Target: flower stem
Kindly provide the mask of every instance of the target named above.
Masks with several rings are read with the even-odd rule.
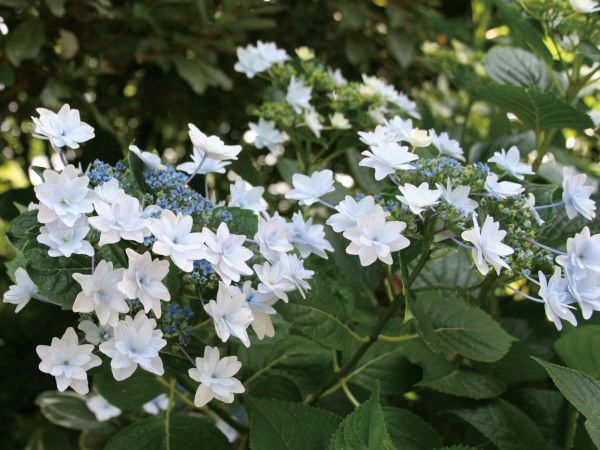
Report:
[[[527,237],[523,237],[524,240],[533,244],[543,249],[556,254],[562,255],[566,255],[566,253],[561,251],[545,245],[537,241],[532,238]]]
[[[544,301],[540,299],[531,296],[507,284],[502,284],[503,286],[516,293],[528,299],[538,303],[544,303]]]
[[[165,439],[168,444],[170,441],[170,417],[174,404],[174,397],[176,389],[177,380],[174,378],[172,378],[169,384],[169,389],[168,404],[167,409],[165,413],[165,420],[164,424],[165,430]]]
[[[319,199],[318,202],[323,205],[331,209],[336,210],[335,206],[321,199]]]
[[[557,207],[564,205],[564,201],[560,201],[558,202],[552,203],[547,205],[543,205],[535,206],[534,208],[535,210],[539,210]]]
[[[471,250],[475,249],[475,247],[469,245],[462,242],[455,237],[453,236],[449,238],[455,243],[461,247],[466,249]]]
[[[200,170],[204,163],[207,157],[207,153],[205,152],[200,162],[193,172],[188,178],[186,182],[188,185],[191,181]]]
[[[43,303],[45,303],[61,307],[63,306],[59,303],[49,299],[46,297],[39,294],[36,294],[31,297]]]
[[[577,429],[579,413],[572,405],[569,405],[569,411],[568,420],[565,438],[564,447],[565,450],[571,450],[573,447]]]

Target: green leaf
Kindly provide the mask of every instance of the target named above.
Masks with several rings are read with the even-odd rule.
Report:
[[[508,112],[515,114],[527,127],[539,132],[554,129],[571,128],[580,130],[593,127],[593,122],[587,114],[572,106],[560,98],[553,92],[543,92],[533,88],[525,88],[517,86],[489,83],[480,88],[478,92],[481,99],[489,102]]]
[[[47,251],[47,247],[43,246],[37,246],[26,250],[25,255],[29,261],[26,270],[32,280],[37,286],[42,295],[61,304],[63,309],[71,309],[76,296],[81,290],[81,286],[71,277],[75,273],[89,273],[91,270],[91,261],[89,257],[82,255],[73,255],[69,258],[63,257],[49,257]]]
[[[431,380],[423,380],[416,385],[427,387],[446,394],[462,397],[477,399],[486,399],[496,397],[504,392],[506,388],[506,384],[501,380],[487,375],[465,370],[455,370],[441,377]]]
[[[484,61],[485,67],[489,76],[496,82],[502,84],[508,84],[525,87],[537,87],[543,91],[551,84],[551,75],[544,61],[536,55],[528,51],[519,48],[503,47],[493,47],[486,55]]]
[[[502,400],[498,400],[483,406],[471,409],[465,409],[450,411],[455,415],[466,421],[475,428],[500,450],[544,450],[548,448],[540,432],[528,416],[511,404]]]
[[[69,440],[70,436],[68,431],[54,426],[46,425],[34,431],[28,441],[25,450],[67,450],[74,449],[73,443]]]
[[[384,417],[379,398],[379,385],[376,383],[372,393],[370,399],[356,408],[350,415],[346,417],[338,427],[329,444],[328,450],[366,449],[373,450],[390,450],[395,448],[388,433]]]
[[[208,87],[219,87],[225,90],[230,90],[232,86],[232,81],[226,74],[217,67],[209,64],[199,59],[188,59],[180,57],[175,57],[174,61],[176,69],[179,75],[192,89],[197,94],[202,95]]]
[[[205,419],[199,416],[172,412],[168,424],[164,424],[166,419],[164,415],[149,418],[135,422],[111,438],[104,450],[128,450],[135,449],[162,450],[184,450],[205,448],[212,450],[232,450],[226,438],[218,429]]]
[[[535,358],[537,362],[543,366],[546,370],[559,390],[574,407],[589,420],[595,424],[600,424],[600,381],[591,377],[588,375],[579,371],[551,363]]]
[[[464,287],[468,287],[476,284],[480,281],[475,272],[471,268],[471,262],[469,257],[466,252],[453,250],[444,256],[429,261],[423,269],[413,284],[414,288],[435,285],[446,285]]]
[[[360,338],[345,322],[347,312],[344,308],[343,300],[333,289],[327,278],[323,276],[318,276],[311,282],[311,288],[305,299],[295,297],[288,303],[279,302],[276,306],[277,311],[283,315],[284,319],[291,323],[291,327],[306,336],[326,347],[335,350],[353,351]]]
[[[35,17],[22,22],[13,30],[9,33],[6,48],[6,55],[11,63],[15,66],[19,66],[23,60],[35,59],[38,55],[44,43],[44,27],[41,21]]]
[[[19,249],[23,249],[26,242],[35,237],[33,234],[37,235],[37,232],[40,226],[37,220],[37,211],[33,210],[31,211],[27,211],[14,218],[10,223],[9,235],[10,235],[12,243]]]
[[[258,219],[256,214],[252,211],[236,207],[220,207],[213,210],[213,216],[217,218],[217,223],[221,223],[220,214],[222,212],[227,212],[231,214],[232,218],[227,223],[230,232],[236,234],[243,235],[250,239],[256,234],[258,226]]]
[[[246,401],[246,408],[248,413],[250,426],[250,448],[260,450],[294,450],[326,448],[326,446],[341,420],[338,416],[317,408],[287,401],[259,399],[248,397]]]
[[[298,164],[297,161],[287,158],[278,158],[276,165],[277,169],[284,181],[291,185],[292,183],[292,178],[294,174],[298,173],[302,173]]]
[[[585,325],[575,328],[562,336],[555,342],[554,346],[559,356],[569,367],[583,372],[595,378],[600,378],[600,353],[598,350],[600,347],[600,325]]]
[[[144,176],[145,164],[142,159],[129,149],[127,155],[129,166],[133,176],[135,182],[137,186],[142,193],[146,193],[149,192],[148,186],[146,184]]]
[[[552,55],[544,43],[543,38],[543,34],[538,31],[534,26],[523,17],[521,9],[504,0],[495,0],[499,12],[503,22],[508,24],[512,34],[513,40],[518,42],[523,46],[527,47],[550,64],[553,60]]]
[[[155,376],[143,371],[138,370],[130,377],[122,381],[115,381],[108,367],[103,367],[95,373],[93,379],[95,388],[108,402],[121,409],[131,411],[142,409],[143,404],[153,399],[159,395],[165,392],[164,386],[157,381]]]
[[[10,66],[6,65],[0,65],[0,84],[2,84],[6,87],[9,87],[13,85],[15,79],[15,75],[14,71]]]
[[[95,416],[88,408],[83,397],[73,392],[64,392],[48,391],[40,394],[35,401],[44,417],[51,422],[62,427],[78,430],[87,430],[106,429],[108,424],[97,421]]]
[[[593,422],[589,420],[588,419],[585,423],[585,428],[590,438],[594,444],[597,448],[600,448],[600,425],[596,424]]]
[[[442,446],[441,439],[435,429],[433,428],[419,416],[409,411],[403,409],[392,407],[383,407],[382,409],[386,425],[391,439],[396,448],[403,450],[428,450]]]
[[[413,306],[413,312],[419,323],[419,330],[426,341],[434,346],[444,346],[467,358],[484,362],[493,362],[498,360],[506,354],[515,338],[510,335],[495,321],[485,312],[479,308],[468,304],[460,298],[453,295],[445,295],[431,293],[419,297]]]

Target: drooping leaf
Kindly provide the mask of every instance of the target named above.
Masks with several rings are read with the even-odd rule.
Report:
[[[559,390],[576,409],[594,424],[600,424],[600,380],[591,377],[583,372],[540,360],[536,358],[536,361],[542,365],[546,370]]]
[[[429,450],[440,447],[442,444],[440,437],[434,428],[433,428],[419,416],[409,411],[403,409],[392,407],[382,407],[385,422],[391,439],[397,449],[408,450]]]
[[[265,450],[295,450],[325,448],[341,419],[337,416],[321,409],[287,401],[259,399],[248,397],[246,403],[250,426],[250,449]]]
[[[500,450],[544,450],[548,448],[540,432],[528,416],[511,404],[502,400],[496,400],[495,402],[482,406],[470,409],[454,410],[450,412],[466,421],[475,428]]]
[[[562,336],[555,342],[554,346],[559,356],[569,367],[583,372],[595,378],[600,378],[600,353],[598,350],[600,347],[600,325],[585,325],[575,328]]]
[[[536,87],[544,91],[551,82],[551,75],[543,60],[536,55],[528,51],[519,48],[503,47],[494,47],[486,54],[484,62],[488,75],[496,82],[502,84],[508,84],[525,87]]]
[[[388,433],[384,417],[379,398],[379,386],[376,384],[372,392],[370,399],[356,408],[350,415],[346,417],[338,427],[329,444],[328,450],[366,449],[373,450],[390,450],[395,448]]]
[[[478,89],[480,98],[489,102],[508,112],[515,114],[523,123],[527,127],[539,132],[554,129],[567,128],[584,129],[593,127],[593,123],[587,114],[572,106],[560,98],[553,92],[548,91],[544,92],[534,88],[526,88],[518,86],[489,83]]]
[[[194,92],[200,95],[204,93],[208,87],[218,87],[225,90],[230,90],[232,86],[232,81],[225,73],[217,67],[206,62],[200,59],[189,59],[178,57],[173,59],[177,72],[182,79],[187,82]]]
[[[493,362],[498,360],[506,354],[515,338],[510,335],[484,311],[477,307],[471,306],[459,297],[454,295],[442,295],[438,293],[426,293],[417,299],[413,306],[413,313],[418,320],[420,331],[426,341],[433,345],[446,347],[467,358],[484,362]]]
[[[170,416],[167,424],[165,424],[166,416],[162,415],[148,418],[135,422],[111,438],[104,450],[128,450],[132,449],[171,450],[186,450],[194,448],[205,448],[213,450],[232,450],[231,446],[224,435],[213,425],[204,418],[196,415],[173,412]]]
[[[453,250],[444,256],[435,259],[428,262],[419,275],[413,284],[414,288],[436,285],[447,285],[463,287],[468,287],[476,284],[480,281],[474,271],[471,268],[471,262],[467,254],[463,251],[457,251]]]
[[[127,157],[130,169],[132,173],[133,177],[138,189],[143,193],[150,192],[144,178],[145,163],[138,155],[133,152],[129,150],[127,153]]]
[[[107,424],[97,420],[95,416],[88,408],[83,397],[73,392],[62,392],[49,391],[39,394],[35,401],[39,408],[43,416],[51,422],[62,427],[78,430],[97,430],[107,428]]]

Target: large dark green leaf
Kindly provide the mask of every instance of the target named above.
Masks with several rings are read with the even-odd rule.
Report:
[[[396,448],[400,450],[429,450],[443,446],[441,440],[435,429],[433,428],[419,416],[409,411],[403,409],[392,407],[383,407],[382,409],[386,425],[391,439]]]
[[[482,100],[486,100],[507,112],[513,113],[529,128],[537,132],[565,128],[584,129],[593,127],[593,123],[588,115],[570,105],[552,92],[543,92],[536,89],[510,85],[502,85],[495,83],[489,83],[479,88],[479,95]]]
[[[228,450],[232,448],[223,434],[218,429],[205,419],[197,415],[189,415],[175,412],[170,415],[169,422],[165,424],[166,416],[162,415],[138,421],[116,434],[108,443],[104,450],[129,450],[133,449],[156,450],[184,450],[204,448],[214,450]]]
[[[475,372],[466,370],[455,370],[439,378],[420,381],[418,385],[430,388],[440,392],[456,396],[477,399],[485,399],[495,397],[503,393],[507,386],[503,381],[493,377]]]
[[[379,398],[379,386],[376,384],[371,396],[369,400],[359,406],[348,416],[344,419],[335,432],[329,444],[329,450],[364,449],[375,450],[390,450],[395,448],[388,433],[384,417]]]
[[[468,304],[458,296],[433,293],[429,293],[419,297],[413,306],[413,312],[419,323],[419,330],[427,342],[434,346],[442,346],[452,350],[467,358],[484,362],[493,362],[498,360],[506,354],[515,338],[510,335],[495,321],[485,312],[479,308]]]
[[[561,336],[555,343],[555,348],[558,354],[561,358],[569,367],[583,372],[595,378],[600,378],[600,325],[585,325],[576,328]]]
[[[95,373],[93,379],[95,389],[112,404],[123,410],[139,410],[147,402],[165,392],[165,388],[156,380],[155,376],[145,371],[137,370],[132,376],[125,380],[121,381],[115,381],[108,367],[103,367]]]
[[[546,89],[551,82],[551,75],[543,60],[536,55],[528,51],[519,48],[503,47],[494,47],[486,54],[484,62],[488,75],[496,82],[502,84],[508,84],[525,87],[536,87],[542,90]]]
[[[544,450],[548,448],[540,432],[530,418],[513,405],[501,399],[487,405],[476,408],[455,410],[451,412],[467,422],[475,428],[500,450]]]
[[[276,400],[268,400],[249,397],[246,402],[246,408],[248,412],[250,425],[250,443],[251,449],[262,450],[307,450],[325,448],[341,420],[338,416],[315,407],[311,407],[298,403]]]

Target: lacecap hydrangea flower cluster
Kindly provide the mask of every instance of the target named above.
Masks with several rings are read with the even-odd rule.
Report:
[[[90,392],[87,372],[106,361],[115,380],[125,380],[139,370],[160,376],[165,373],[161,352],[169,351],[189,360],[189,377],[199,383],[193,403],[199,408],[215,399],[231,404],[235,395],[244,392],[244,386],[235,376],[242,367],[236,356],[222,355],[232,347],[218,345],[235,339],[250,347],[249,326],[260,340],[275,333],[271,317],[276,312],[273,305],[296,290],[304,297],[314,272],[304,268],[304,258],[314,253],[325,258],[332,247],[325,239],[323,226],[305,220],[298,213],[290,223],[277,214],[269,215],[261,187],[252,187],[239,177],[231,187],[230,202],[218,202],[206,192],[200,193],[190,186],[197,174],[220,173],[241,151],[240,145],[226,145],[218,136],[208,136],[190,123],[189,136],[193,147],[192,160],[174,167],[163,164],[158,155],[130,145],[127,157],[113,166],[97,160],[86,171],[68,163],[60,170],[44,170],[42,183],[35,187],[36,203],[29,206],[29,213],[38,222],[28,246],[36,247],[62,264],[72,258],[85,262],[85,266],[73,271],[71,280],[77,294],[69,301],[57,301],[51,292],[43,290],[26,265],[14,272],[15,283],[4,295],[4,302],[15,304],[17,313],[33,299],[58,305],[79,314],[80,320],[48,345],[39,345],[40,370],[54,377],[59,392],[71,388],[83,396]],[[34,120],[36,136],[48,140],[66,164],[64,148],[76,148],[93,137],[93,128],[80,120],[78,111],[64,105],[58,113],[40,108]],[[215,333],[208,333],[202,354],[190,356],[185,349],[195,328],[209,327],[212,322]],[[89,395],[87,403],[101,421],[119,414],[119,410],[95,393]],[[161,396],[144,406],[145,412],[154,413],[165,408],[165,397]]]

